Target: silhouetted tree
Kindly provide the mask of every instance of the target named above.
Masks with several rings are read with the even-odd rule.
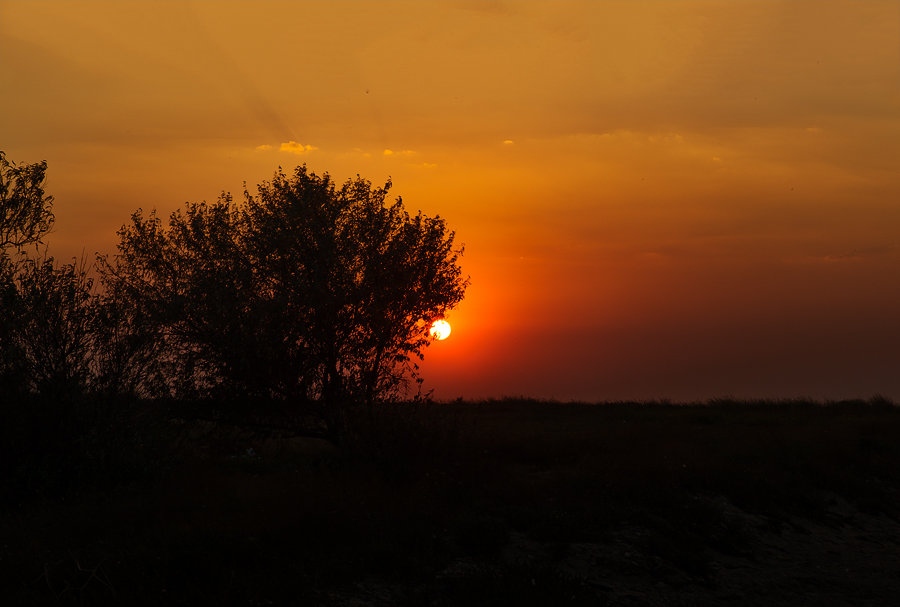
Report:
[[[47,168],[46,162],[32,164],[18,165],[7,160],[4,152],[0,150],[0,256],[10,248],[19,250],[29,244],[39,243],[42,237],[50,230],[53,221],[52,206],[52,197],[44,194],[45,173]]]
[[[270,346],[264,338],[263,322],[279,322],[281,314],[260,312],[261,299],[255,295],[248,259],[241,249],[245,228],[239,213],[227,196],[213,204],[189,204],[185,210],[172,213],[167,230],[154,211],[145,218],[140,210],[133,214],[131,224],[120,230],[119,254],[112,264],[105,256],[99,261],[110,303],[125,316],[122,336],[133,343],[154,346],[153,363],[169,385],[156,385],[183,398],[214,393],[253,394],[281,388],[270,377],[282,362],[275,355],[266,357],[257,346]],[[283,337],[279,334],[268,336],[277,344]]]
[[[8,161],[4,152],[0,150],[0,392],[8,393],[25,388],[26,381],[23,354],[14,333],[25,313],[16,281],[22,260],[17,254],[28,245],[40,243],[43,236],[50,230],[53,220],[52,197],[44,194],[46,162],[20,165]]]
[[[17,285],[15,281],[15,265],[0,251],[0,393],[8,395],[25,389],[25,367],[22,354],[14,337],[14,332],[22,312]]]
[[[91,340],[90,348],[92,356],[91,390],[103,394],[151,397],[169,394],[160,357],[163,350],[157,325],[149,319],[143,309],[130,305],[127,299],[119,295],[111,285],[107,285],[106,290],[95,296],[92,313]]]
[[[246,191],[240,204],[224,193],[216,203],[191,204],[171,215],[166,227],[154,211],[145,217],[139,209],[120,231],[119,254],[112,260],[100,259],[107,290],[147,323],[131,329],[151,336],[161,346],[158,361],[170,376],[169,387],[179,395],[260,394],[311,403],[334,424],[343,403],[371,402],[399,394],[418,369],[415,363],[429,342],[428,323],[461,301],[467,283],[457,262],[462,251],[453,247],[454,236],[441,218],[407,214],[401,200],[385,203],[391,183],[377,189],[360,176],[337,187],[328,174],[319,176],[300,166],[289,177],[279,170],[271,181],[260,184],[255,196]]]
[[[83,392],[95,383],[93,364],[95,346],[100,344],[102,333],[98,324],[93,284],[83,262],[57,265],[52,257],[33,258],[24,249],[29,245],[39,245],[53,224],[52,197],[44,193],[46,162],[18,166],[7,160],[4,153],[0,151],[0,388],[5,392],[33,392],[57,395]]]
[[[57,264],[49,257],[39,261],[31,259],[24,260],[17,276],[19,313],[12,333],[30,391],[56,395],[73,395],[86,391],[91,381],[92,343],[94,339],[94,316],[93,281],[88,277],[83,263]]]
[[[57,495],[85,481],[103,483],[131,477],[141,464],[141,437],[147,428],[131,411],[118,405],[130,402],[122,399],[98,397],[96,391],[122,392],[132,376],[112,374],[109,353],[125,350],[115,338],[118,319],[113,293],[98,298],[84,261],[59,265],[37,247],[52,225],[51,197],[43,193],[46,164],[15,166],[0,151],[0,463],[0,486],[4,487],[0,501],[19,500],[22,495]],[[138,364],[123,365],[132,370],[140,368]]]
[[[429,218],[420,213],[411,218],[400,199],[386,204],[390,181],[382,188],[373,188],[370,182],[358,177],[337,187],[327,174],[320,177],[300,166],[290,178],[279,172],[272,181],[259,185],[257,196],[246,195],[249,249],[261,275],[277,287],[279,308],[291,311],[317,369],[313,384],[324,396],[350,394],[367,402],[395,394],[416,368],[410,359],[419,358],[429,341],[426,323],[462,300],[467,283],[457,263],[462,250],[453,250],[454,235],[441,218]]]

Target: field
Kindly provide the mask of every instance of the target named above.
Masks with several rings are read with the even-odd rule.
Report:
[[[178,416],[145,403],[139,412],[120,403],[78,409],[54,427],[51,403],[31,404],[47,414],[22,414],[3,430],[4,490],[0,523],[0,585],[7,604],[252,605],[699,605],[865,605],[891,604],[900,589],[900,406],[878,399],[837,403],[719,401],[701,404],[635,403],[577,404],[510,399],[482,402],[385,406],[359,420],[352,441],[340,448],[272,424],[213,415]]]

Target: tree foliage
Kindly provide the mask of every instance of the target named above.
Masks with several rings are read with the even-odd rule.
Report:
[[[4,255],[9,248],[19,250],[27,245],[40,242],[42,237],[50,230],[54,218],[52,212],[52,197],[44,194],[45,173],[47,168],[46,162],[21,165],[8,161],[4,152],[0,150],[0,255]]]
[[[43,236],[50,230],[53,221],[52,197],[44,194],[46,162],[19,165],[7,160],[5,153],[0,150],[0,390],[7,392],[23,389],[26,382],[27,364],[22,351],[19,328],[28,315],[17,282],[21,269],[22,259],[15,255],[31,244],[39,244]]]
[[[75,262],[58,265],[50,257],[40,260],[26,259],[17,275],[18,295],[16,323],[12,335],[26,381],[27,388],[31,391],[45,394],[68,395],[85,391],[91,382],[93,352],[92,343],[95,338],[93,280],[87,276],[84,265]]]
[[[44,394],[53,397],[94,393],[147,396],[264,398],[294,403],[299,413],[316,413],[335,436],[348,427],[346,412],[355,405],[402,397],[421,384],[417,365],[430,341],[428,325],[462,300],[468,282],[459,265],[461,251],[442,218],[407,212],[401,199],[389,200],[390,182],[379,188],[359,176],[339,184],[302,166],[289,175],[280,170],[237,202],[224,192],[216,202],[188,203],[164,221],[154,212],[136,211],[119,232],[118,255],[97,257],[102,286],[97,290],[84,261],[60,265],[50,256],[32,257],[26,247],[40,242],[53,223],[52,198],[43,192],[46,163],[16,166],[0,152],[0,391]]]
[[[468,282],[457,263],[462,250],[454,247],[454,236],[442,218],[408,214],[401,199],[387,201],[391,183],[379,188],[359,177],[337,185],[328,174],[319,176],[302,166],[287,176],[280,170],[237,203],[224,192],[217,202],[189,204],[171,215],[166,225],[154,211],[146,215],[139,209],[121,230],[117,257],[100,259],[106,290],[140,322],[131,324],[131,332],[160,347],[156,359],[169,389],[180,395],[240,394],[273,396],[320,405],[327,418],[337,402],[371,402],[403,393],[429,343],[428,324],[461,301]]]

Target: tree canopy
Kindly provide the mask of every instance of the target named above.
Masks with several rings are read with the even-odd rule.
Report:
[[[458,264],[462,251],[442,218],[409,213],[400,198],[389,200],[391,181],[378,188],[359,176],[338,184],[326,173],[319,176],[301,165],[288,175],[282,170],[237,201],[225,192],[214,203],[188,203],[164,220],[154,211],[137,210],[119,232],[118,254],[98,256],[99,290],[83,261],[58,265],[51,256],[31,256],[27,245],[38,244],[53,224],[52,197],[44,194],[45,163],[17,166],[0,156],[0,390],[67,395],[94,393],[193,398],[282,400],[324,421],[329,433],[339,434],[349,407],[422,393],[417,363],[432,340],[428,327],[461,301],[469,281]]]
[[[281,169],[238,202],[224,192],[215,203],[191,203],[171,214],[166,225],[155,211],[137,211],[119,232],[118,256],[100,259],[106,292],[140,324],[128,323],[130,331],[154,336],[141,342],[159,348],[158,364],[170,390],[179,395],[245,394],[284,398],[320,405],[327,416],[337,402],[370,402],[402,394],[411,379],[417,379],[417,363],[429,342],[428,325],[462,300],[468,281],[458,264],[462,249],[454,247],[454,235],[442,218],[408,214],[401,199],[387,201],[391,183],[378,188],[359,176],[337,185],[328,174],[316,175],[303,165],[287,176]]]
[[[29,316],[21,279],[25,278],[28,286],[37,285],[29,279],[42,275],[36,265],[23,265],[23,261],[18,255],[26,246],[40,243],[42,238],[51,229],[53,221],[52,197],[44,194],[46,162],[19,165],[7,160],[5,153],[0,150],[0,391],[20,390],[26,383],[28,360],[22,337],[23,323],[29,322],[34,316]]]
[[[52,197],[44,194],[45,175],[47,167],[46,162],[18,165],[7,160],[5,153],[0,150],[0,256],[4,256],[9,248],[20,249],[30,244],[39,243],[41,239],[50,229],[53,222]]]

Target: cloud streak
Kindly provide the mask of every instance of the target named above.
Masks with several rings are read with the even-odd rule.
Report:
[[[385,149],[382,154],[386,157],[395,157],[393,156],[402,157],[411,157],[417,155],[417,152],[413,150],[401,150],[397,151],[390,149]]]
[[[317,147],[307,144],[302,144],[295,141],[288,141],[290,142],[281,143],[279,150],[283,152],[291,153],[299,155],[304,155],[319,149]]]

